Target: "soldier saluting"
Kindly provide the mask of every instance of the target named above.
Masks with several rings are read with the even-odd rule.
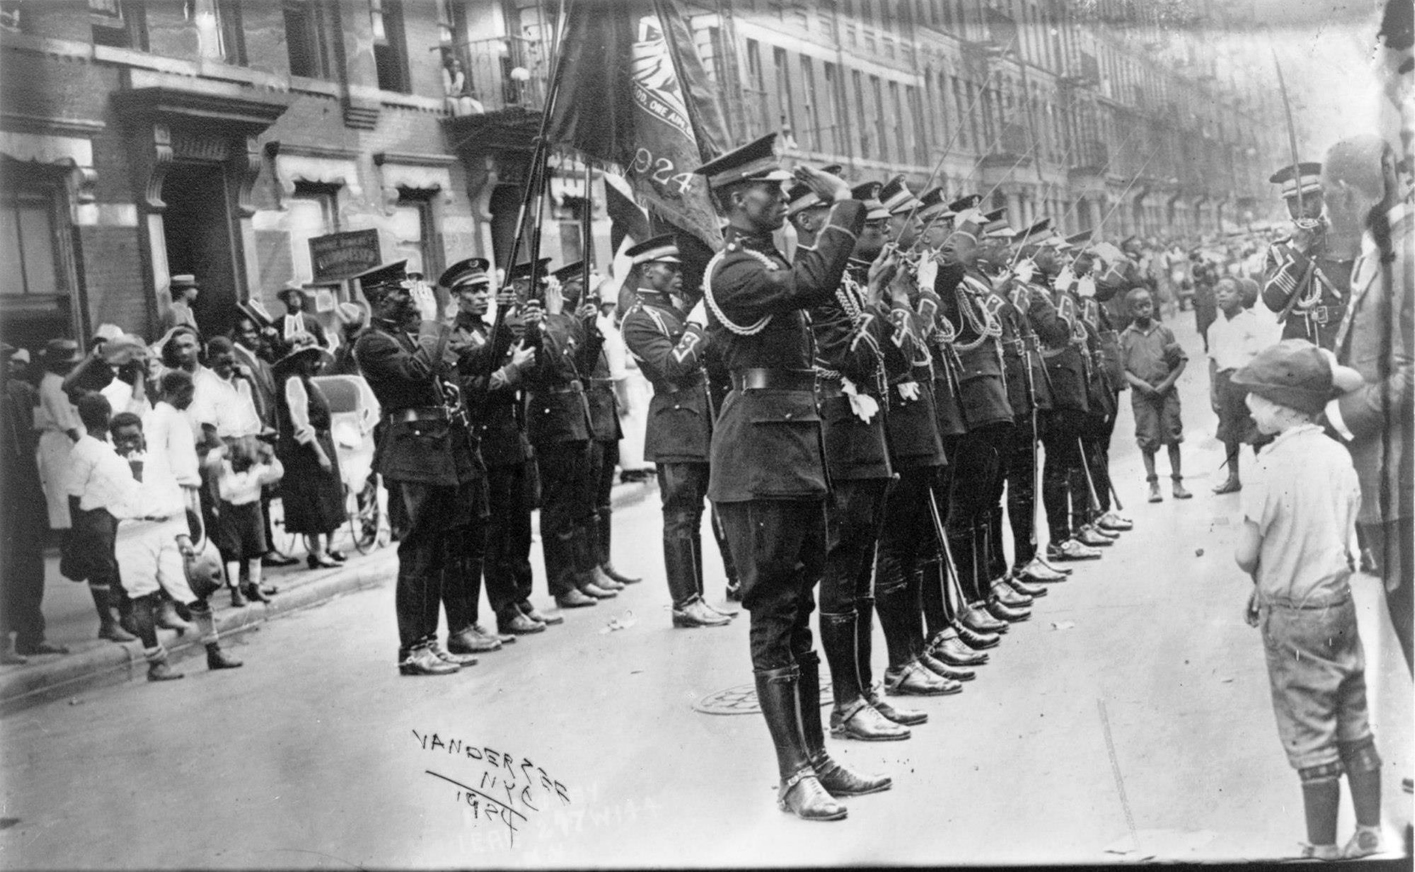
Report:
[[[774,133],[701,166],[719,211],[728,219],[724,250],[711,260],[703,278],[711,342],[719,344],[733,384],[715,423],[708,496],[716,505],[740,576],[744,603],[751,615],[751,653],[758,697],[777,753],[780,778],[779,807],[810,820],[839,820],[848,813],[833,797],[888,789],[891,780],[861,778],[833,761],[825,751],[818,699],[819,656],[814,651],[809,622],[813,583],[820,577],[826,540],[825,501],[827,494],[809,324],[804,310],[833,297],[863,223],[864,209],[841,179],[803,166],[795,174],[832,206],[813,250],[791,265],[774,246],[771,234],[785,222],[786,199],[780,183],[792,177],[781,169],[774,150]]]
[[[1350,280],[1356,250],[1338,253],[1328,235],[1328,226],[1322,215],[1324,204],[1320,162],[1303,162],[1296,165],[1296,175],[1292,165],[1285,166],[1270,177],[1270,183],[1279,184],[1294,226],[1292,235],[1273,243],[1268,250],[1261,296],[1264,303],[1283,323],[1282,339],[1302,338],[1330,351],[1333,347],[1350,293]]]

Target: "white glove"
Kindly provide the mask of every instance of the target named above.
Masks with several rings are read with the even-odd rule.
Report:
[[[419,313],[420,318],[425,321],[436,321],[438,316],[438,306],[436,297],[430,286],[424,282],[418,281],[410,289],[410,296]]]
[[[912,381],[901,383],[897,385],[898,391],[902,399],[907,402],[917,401],[920,395],[919,383]]]
[[[866,424],[870,422],[879,409],[879,403],[868,395],[859,393],[857,387],[847,378],[842,377],[842,392],[847,396],[853,414]]]
[[[1022,260],[1017,266],[1015,270],[1015,274],[1018,279],[1025,283],[1029,283],[1035,273],[1035,266],[1031,260]]]
[[[689,324],[695,324],[706,329],[707,323],[707,317],[705,303],[705,298],[700,298],[689,312],[686,319]]]

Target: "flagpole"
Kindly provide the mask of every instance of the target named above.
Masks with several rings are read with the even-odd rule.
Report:
[[[592,235],[592,218],[593,208],[592,185],[592,170],[588,155],[581,154],[584,163],[584,203],[581,224],[583,256],[582,261],[582,300],[587,302],[590,298],[593,290],[590,285],[594,250]]]

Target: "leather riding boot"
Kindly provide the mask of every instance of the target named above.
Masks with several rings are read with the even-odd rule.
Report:
[[[831,735],[837,738],[850,738],[865,741],[885,741],[909,738],[909,731],[888,720],[872,707],[865,697],[857,667],[856,611],[840,613],[821,613],[819,626],[822,647],[830,665],[834,706],[831,715]],[[804,683],[808,671],[803,664],[802,673]]]
[[[122,628],[114,607],[114,598],[109,587],[97,587],[90,585],[89,589],[97,611],[100,622],[98,638],[116,642],[128,642],[133,641],[137,638]]]
[[[920,560],[918,565],[921,575],[921,589],[922,611],[926,635],[931,637],[949,625],[950,611],[946,590],[949,584],[949,580],[946,575],[947,570],[939,553],[936,549],[933,553]]]
[[[813,651],[798,658],[800,677],[798,688],[804,744],[811,764],[821,785],[834,797],[862,795],[884,791],[892,787],[892,779],[886,776],[862,776],[849,770],[831,758],[826,749],[820,714],[819,657]],[[898,738],[907,738],[908,731],[879,717],[876,712],[875,717],[897,732],[902,731],[904,735]]]
[[[882,685],[874,683],[872,668],[873,622],[875,607],[875,597],[862,597],[857,599],[856,626],[856,646],[855,651],[858,680],[862,693],[871,706],[883,717],[895,723],[910,726],[923,724],[929,719],[926,712],[895,706],[886,701],[881,691]]]
[[[876,562],[876,582],[875,586],[876,606],[886,639],[889,665],[893,667],[901,667],[910,662],[912,649],[910,637],[915,619],[909,612],[914,605],[910,598],[909,585],[896,556],[881,551]]]
[[[841,820],[848,815],[847,809],[836,801],[819,782],[806,750],[802,731],[799,693],[800,673],[798,667],[794,665],[784,668],[756,671],[754,676],[759,703],[777,755],[780,779],[778,805],[782,811],[788,811],[806,820]]]
[[[958,584],[964,595],[969,601],[981,598],[982,594],[978,587],[975,577],[974,539],[971,527],[963,530],[947,530],[947,534],[957,576]]]

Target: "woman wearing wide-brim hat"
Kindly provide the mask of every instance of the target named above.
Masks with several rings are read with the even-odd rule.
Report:
[[[338,566],[344,555],[329,549],[332,534],[346,519],[344,489],[330,428],[331,418],[328,401],[312,379],[329,356],[310,336],[299,336],[285,348],[284,353],[272,367],[276,388],[276,404],[278,433],[277,454],[286,471],[280,485],[286,532],[306,535],[309,551],[308,564],[310,568]]]

